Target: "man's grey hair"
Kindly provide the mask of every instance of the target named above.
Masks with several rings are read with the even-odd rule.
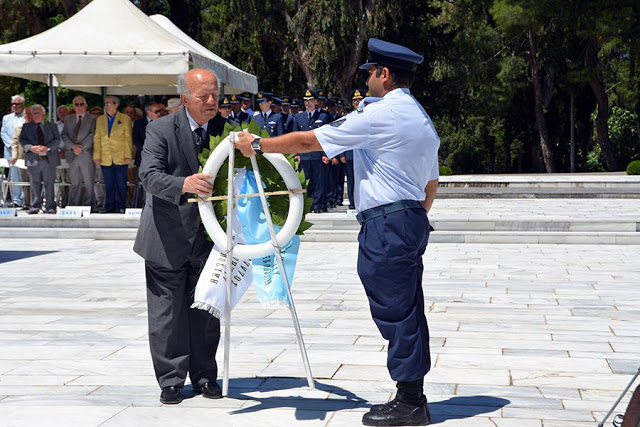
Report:
[[[58,112],[62,109],[64,108],[68,110],[69,110],[68,106],[64,104],[63,104],[57,107],[57,109]]]
[[[184,95],[187,99],[190,95],[190,93],[188,87],[186,83],[186,73],[189,71],[181,73],[178,77],[177,86],[178,94]],[[206,70],[211,72],[214,76],[215,77],[217,82],[220,82],[216,73],[210,70]],[[218,91],[218,95],[219,97],[219,93]]]
[[[79,95],[75,97],[74,97],[72,101],[75,105],[75,101],[80,100],[85,103],[85,106],[87,106],[87,102],[85,98],[83,96]]]
[[[47,114],[47,110],[46,109],[43,105],[39,104],[35,104],[31,106],[31,108],[32,114],[35,109],[41,109],[41,110],[44,116],[45,115]]]
[[[117,97],[113,95],[108,95],[105,97],[105,101],[109,100],[110,99],[112,103],[119,105],[120,105],[120,99]]]
[[[26,100],[24,96],[21,94],[16,94],[11,97],[11,102],[16,102],[14,101],[18,100],[23,104],[25,104]]]

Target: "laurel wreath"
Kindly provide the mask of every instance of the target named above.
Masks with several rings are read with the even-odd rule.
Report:
[[[198,157],[201,171],[213,150],[232,132],[240,132],[245,130],[262,138],[268,138],[270,134],[252,121],[248,123],[244,122],[234,126],[226,122],[222,135],[216,137],[210,136],[210,149],[204,149]],[[269,192],[287,190],[284,180],[270,162],[261,155],[257,155],[256,157],[262,180]],[[268,198],[269,206],[274,225],[283,226],[289,210],[289,197],[275,196]],[[228,183],[228,177],[223,174],[219,174],[214,181],[213,196],[226,195]],[[225,230],[226,226],[227,199],[222,201],[214,201],[214,210],[217,218],[219,218],[221,227]],[[303,219],[296,233],[301,236],[312,224],[304,220],[306,214],[310,212],[313,199],[306,197],[304,206]],[[252,170],[250,159],[238,153],[234,158],[234,168],[245,168]],[[296,172],[302,188],[307,188],[307,182],[302,171],[299,171],[292,155],[284,155]],[[228,170],[228,158],[223,164],[219,171]]]

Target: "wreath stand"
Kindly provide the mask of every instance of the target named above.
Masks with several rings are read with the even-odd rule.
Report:
[[[197,201],[203,223],[212,240],[226,254],[226,282],[224,358],[223,384],[222,391],[224,396],[228,396],[231,322],[232,261],[234,254],[239,258],[258,258],[274,254],[285,285],[290,304],[289,308],[307,378],[309,388],[314,389],[315,387],[310,365],[300,326],[282,256],[281,248],[287,245],[294,236],[301,221],[304,208],[303,190],[295,172],[283,154],[264,153],[264,157],[276,168],[286,183],[288,191],[282,192],[265,193],[261,183],[261,176],[255,156],[250,158],[259,193],[234,196],[233,178],[234,174],[235,141],[236,137],[235,132],[231,132],[212,152],[202,171],[213,175],[212,184],[224,162],[228,157],[228,191],[226,196],[213,197],[202,199],[189,199],[190,202]],[[232,228],[234,199],[245,197],[256,197],[260,197],[272,241],[254,245],[234,244]],[[281,230],[276,234],[266,196],[288,194],[290,199],[289,214]],[[222,229],[213,209],[212,200],[224,200],[227,199],[227,216],[226,233]]]

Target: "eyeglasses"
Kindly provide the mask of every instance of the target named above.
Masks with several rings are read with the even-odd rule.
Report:
[[[84,106],[87,104],[83,103],[74,103],[74,106]]]
[[[23,103],[21,102],[11,102],[11,105],[23,105]]]
[[[157,114],[158,114],[164,111],[165,110],[163,110],[159,109],[161,110],[151,110],[152,113]]]
[[[110,102],[105,102],[104,106],[105,104],[105,106],[118,105],[118,104]]]

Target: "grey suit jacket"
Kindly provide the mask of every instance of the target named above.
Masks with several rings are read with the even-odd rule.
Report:
[[[39,145],[39,142],[37,134],[37,124],[33,122],[23,124],[19,139],[20,146],[21,145],[25,153],[25,161],[27,166],[35,166],[37,163],[39,158],[38,154],[31,152],[30,149],[33,145]],[[50,165],[57,167],[60,163],[58,151],[60,140],[60,138],[57,127],[54,123],[47,122],[43,122],[43,130],[45,145],[50,149],[47,153],[47,157]]]
[[[85,113],[82,120],[78,133],[76,143],[83,147],[83,151],[81,155],[88,155],[93,162],[93,144],[96,125],[96,117],[89,113]],[[72,150],[73,143],[72,138],[77,121],[77,114],[71,114],[65,119],[64,126],[61,136],[62,144],[62,148],[67,151],[67,159],[70,163],[76,156]]]
[[[177,112],[150,122],[147,127],[139,175],[142,184],[146,192],[146,200],[133,250],[147,261],[167,268],[176,269],[184,265],[192,255],[192,250],[197,240],[201,247],[206,238],[198,213],[197,203],[188,203],[187,199],[193,194],[182,194],[184,178],[198,172],[199,164],[192,132],[183,106]],[[211,250],[212,244],[207,244],[206,247]]]

